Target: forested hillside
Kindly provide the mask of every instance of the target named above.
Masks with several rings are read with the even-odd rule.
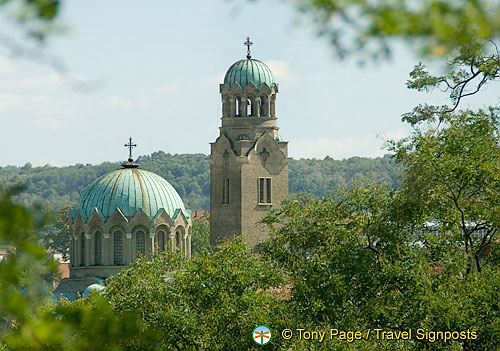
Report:
[[[61,167],[44,166],[40,167],[32,167],[29,163],[22,167],[9,166],[0,168],[0,181],[1,187],[17,184],[25,184],[27,188],[20,198],[23,203],[28,204],[38,201],[45,206],[57,209],[76,202],[83,189],[100,176],[109,171],[120,168],[120,162],[106,162],[98,165],[89,165],[77,164],[73,166]],[[343,160],[335,160],[328,157],[323,160],[309,159],[291,160],[289,167],[289,185],[290,193],[304,192],[312,194],[319,198],[330,194],[333,189],[350,185],[353,181],[368,178],[382,181],[393,187],[398,187],[398,180],[399,168],[389,155],[381,158],[367,158],[355,157]],[[172,155],[159,151],[147,156],[142,156],[137,159],[142,168],[159,174],[171,183],[185,201],[188,208],[195,209],[209,209],[209,165],[204,154],[190,154]]]

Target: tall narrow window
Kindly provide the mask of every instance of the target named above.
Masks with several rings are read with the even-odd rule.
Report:
[[[258,188],[259,194],[259,203],[263,203],[264,201],[264,184],[265,178],[259,178],[259,186],[258,184],[259,190]]]
[[[229,204],[229,179],[227,178],[223,178],[223,185],[222,202],[224,204]]]
[[[236,97],[235,100],[235,116],[240,116],[241,114],[240,115],[241,103],[241,99],[240,97]]]
[[[136,233],[136,256],[138,256],[141,254],[145,254],[145,235],[144,231],[140,230],[139,229]]]
[[[97,231],[95,234],[95,265],[101,265],[102,261],[101,259],[102,249],[102,236],[100,231]]]
[[[266,202],[268,203],[272,203],[271,194],[271,178],[266,178]]]
[[[259,178],[258,181],[258,202],[261,204],[271,204],[272,202],[272,191],[271,178]]]
[[[165,235],[164,231],[159,231],[156,235],[156,243],[158,248],[158,252],[163,252],[165,247]]]
[[[253,100],[249,98],[248,98],[246,102],[246,115],[248,116],[252,116],[254,115],[253,106]]]
[[[83,233],[81,233],[81,256],[80,265],[83,266],[85,265],[85,261],[86,241],[85,234]]]
[[[114,251],[114,265],[122,265],[123,261],[123,235],[121,231],[115,231],[113,235]]]

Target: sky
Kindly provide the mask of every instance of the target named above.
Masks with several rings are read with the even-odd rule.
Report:
[[[125,160],[129,154],[124,145],[131,135],[137,144],[134,155],[146,155],[159,150],[169,153],[209,153],[209,143],[218,138],[221,113],[219,86],[231,64],[246,56],[246,48],[243,43],[248,35],[253,40],[252,56],[266,63],[271,69],[279,86],[276,107],[280,136],[289,143],[289,155],[294,158],[323,158],[327,155],[338,160],[354,156],[375,157],[385,155],[384,140],[402,138],[410,133],[409,127],[401,122],[401,115],[421,102],[446,103],[443,93],[424,94],[406,89],[408,74],[421,59],[408,47],[395,43],[392,60],[359,66],[356,56],[346,61],[337,58],[327,40],[317,36],[314,24],[296,10],[290,1],[268,0],[253,1],[195,0],[175,1],[87,0],[64,2],[58,24],[66,29],[49,37],[44,47],[37,50],[36,57],[13,54],[4,41],[0,40],[0,166],[32,164],[37,167],[47,164],[57,166]],[[4,10],[0,15],[0,34],[11,39],[18,45],[31,47]],[[500,104],[498,84],[489,86],[479,95],[468,100],[464,106],[477,107]],[[50,61],[66,66],[67,72],[62,74]],[[443,68],[428,62],[438,70]]]

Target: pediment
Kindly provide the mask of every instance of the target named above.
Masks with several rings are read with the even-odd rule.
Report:
[[[81,225],[85,224],[85,220],[82,214],[81,210],[79,211],[77,211],[76,215],[73,221],[73,225]]]
[[[243,89],[239,84],[240,83],[234,82],[232,86],[230,88],[230,92],[233,93],[240,93],[244,90]]]
[[[153,218],[153,221],[156,227],[157,226],[164,224],[170,226],[172,225],[173,221],[165,210],[166,209],[161,208]]]
[[[257,88],[253,83],[254,82],[250,82],[244,87],[246,88],[244,88],[247,93],[255,93],[253,94],[257,93],[258,89]]]
[[[174,217],[174,225],[176,226],[180,225],[187,226],[190,222],[187,218],[184,213],[181,209],[176,209],[176,210],[173,217]]]
[[[232,145],[230,141],[223,133],[216,141],[213,147],[212,152],[210,156],[210,160],[211,164],[224,165],[226,157],[228,163],[234,162],[236,157],[233,150]]]
[[[115,210],[106,222],[110,224],[125,224],[129,223],[129,220],[127,218],[119,208],[116,208]]]
[[[132,226],[141,225],[146,225],[146,223],[149,227],[152,223],[152,221],[146,213],[141,209],[139,209],[137,213],[135,215],[130,221],[130,222]]]
[[[258,90],[258,93],[261,94],[266,94],[266,95],[271,93],[272,91],[271,87],[266,83],[264,82],[260,87]]]
[[[278,143],[273,139],[269,133],[265,133],[257,139],[255,146],[249,154],[249,158],[250,158],[252,162],[260,162],[263,167],[271,174],[275,175],[280,174],[284,167],[288,164],[288,160],[285,154],[281,151]]]
[[[90,225],[101,225],[104,223],[104,219],[103,217],[97,209],[95,207],[89,218],[87,222]]]

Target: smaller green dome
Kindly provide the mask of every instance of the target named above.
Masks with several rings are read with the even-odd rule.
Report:
[[[265,82],[271,88],[275,83],[273,74],[267,65],[260,61],[255,59],[248,58],[236,62],[229,68],[225,76],[224,81],[225,85],[231,86],[235,83],[238,83],[243,89],[248,83],[253,83],[256,88],[260,88]]]

